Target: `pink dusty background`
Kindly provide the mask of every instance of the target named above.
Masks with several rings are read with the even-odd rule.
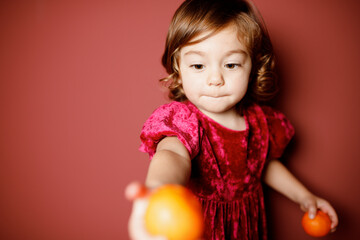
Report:
[[[156,0],[124,0],[56,1],[36,0],[1,0],[0,5],[0,233],[0,239],[53,239],[127,239],[127,222],[131,205],[123,196],[125,185],[134,180],[144,180],[148,164],[147,155],[138,152],[140,130],[143,123],[155,108],[167,100],[157,81],[165,75],[160,63],[167,28],[173,13],[182,1]],[[351,0],[255,0],[269,28],[279,61],[281,93],[274,103],[291,119],[298,132],[286,155],[285,163],[310,189],[331,201],[338,211],[341,222],[337,232],[323,239],[354,239],[360,236],[360,195],[358,186],[360,161],[359,101],[360,81],[359,74],[360,2]],[[273,191],[268,191],[268,205],[270,239],[285,240],[310,239],[301,229],[300,220],[302,213],[296,205]]]

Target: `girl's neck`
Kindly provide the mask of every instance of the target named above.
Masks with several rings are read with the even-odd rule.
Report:
[[[201,112],[216,122],[225,127],[236,131],[241,131],[246,129],[246,125],[244,117],[239,114],[235,107],[233,108],[228,110],[224,112],[219,113],[215,113],[203,111],[199,109]]]

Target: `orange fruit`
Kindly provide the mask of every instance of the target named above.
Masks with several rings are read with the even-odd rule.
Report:
[[[185,240],[183,239],[192,240],[199,239],[202,235],[204,229],[203,216],[200,203],[190,190],[182,186],[178,185],[167,184],[155,190],[149,197],[149,203],[145,215],[145,224],[146,228],[150,234],[166,236],[170,240]]]
[[[328,215],[322,211],[318,210],[316,215],[314,219],[310,219],[308,215],[308,213],[305,213],[302,219],[302,225],[306,233],[311,236],[316,237],[321,237],[326,235],[330,232],[331,228],[331,221]]]

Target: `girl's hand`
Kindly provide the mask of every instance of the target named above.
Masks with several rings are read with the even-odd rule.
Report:
[[[139,183],[133,182],[128,185],[125,191],[125,195],[128,200],[133,201],[133,207],[132,212],[130,216],[128,227],[130,238],[133,240],[166,240],[166,238],[161,236],[152,236],[146,231],[144,221],[144,217],[148,203],[148,194],[149,190],[143,185]]]
[[[328,214],[332,223],[331,226],[331,232],[335,231],[338,224],[338,217],[335,210],[334,209],[331,205],[330,203],[323,199],[311,194],[309,194],[300,201],[300,206],[303,211],[308,212],[310,218],[312,219],[316,216],[317,209],[319,209]]]

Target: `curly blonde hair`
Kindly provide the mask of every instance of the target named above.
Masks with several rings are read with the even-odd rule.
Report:
[[[174,15],[170,25],[166,41],[165,50],[162,59],[162,63],[169,75],[159,81],[167,83],[169,90],[169,98],[176,101],[183,101],[187,99],[180,80],[179,64],[179,53],[181,48],[187,45],[194,44],[206,39],[233,23],[237,28],[239,36],[239,40],[245,45],[252,60],[252,69],[250,77],[248,90],[242,102],[251,100],[256,101],[262,101],[271,99],[277,93],[276,76],[274,72],[275,64],[273,49],[268,33],[260,15],[256,9],[250,2],[243,0],[187,0],[178,8]],[[196,41],[191,40],[205,32],[209,32],[208,35]]]

